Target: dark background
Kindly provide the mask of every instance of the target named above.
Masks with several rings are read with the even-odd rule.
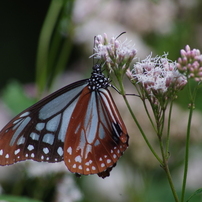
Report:
[[[50,1],[46,0],[40,1],[41,0],[31,1],[22,0],[16,1],[8,0],[0,1],[0,72],[0,88],[3,88],[9,79],[14,78],[21,81],[23,83],[34,81],[35,77],[36,55],[37,51],[38,39],[40,32]]]

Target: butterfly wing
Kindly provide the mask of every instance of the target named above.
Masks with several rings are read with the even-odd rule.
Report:
[[[28,159],[32,159],[37,161],[56,162],[64,160],[66,165],[70,171],[79,175],[97,174],[101,177],[109,176],[109,173],[128,146],[128,136],[127,131],[110,93],[107,88],[110,86],[109,81],[102,73],[100,65],[95,65],[90,79],[82,80],[69,85],[55,92],[24,111],[18,115],[5,126],[0,133],[0,165],[7,165]]]
[[[71,115],[75,107],[80,95],[82,91],[88,83],[88,79],[85,79],[66,86],[43,99],[34,105],[24,111],[18,115],[13,119],[1,130],[0,135],[0,165],[7,165],[12,164],[16,162],[21,161],[28,159],[32,159],[37,161],[58,162],[63,160],[63,153],[64,143],[66,132]]]
[[[109,173],[128,146],[128,136],[126,128],[122,120],[114,102],[110,93],[107,89],[102,89],[102,88],[97,91],[91,91],[86,86],[82,93],[72,114],[66,136],[64,148],[64,160],[66,165],[71,172],[76,173],[80,175],[97,174],[101,177],[109,176]]]

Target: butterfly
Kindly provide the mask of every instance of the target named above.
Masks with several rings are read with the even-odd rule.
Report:
[[[51,162],[49,163],[64,161],[70,172],[74,173],[78,176],[83,175],[96,174],[100,177],[104,178],[110,175],[110,172],[128,146],[128,141],[129,137],[124,123],[109,91],[107,87],[113,87],[110,83],[109,79],[103,75],[101,64],[95,64],[90,78],[78,81],[64,87],[51,94],[25,110],[12,119],[0,132],[0,165],[7,165],[30,159],[40,162]]]

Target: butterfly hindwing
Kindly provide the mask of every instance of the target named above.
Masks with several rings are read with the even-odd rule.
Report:
[[[101,177],[104,177],[109,175],[108,169],[114,167],[116,163],[128,146],[128,137],[126,129],[109,91],[107,89],[91,92],[87,87],[82,93],[77,104],[83,103],[79,106],[76,106],[71,118],[67,132],[64,148],[64,159],[65,163],[71,172],[84,175],[100,173]]]

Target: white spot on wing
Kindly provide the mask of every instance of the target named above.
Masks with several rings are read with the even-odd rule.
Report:
[[[116,159],[117,157],[117,155],[115,154],[113,154],[113,158]]]
[[[31,140],[35,140],[38,141],[39,139],[39,135],[37,133],[33,132],[30,134],[30,137],[33,139]]]
[[[60,155],[58,156],[61,156],[63,155],[63,151],[62,147],[60,147],[57,149],[57,153]]]
[[[37,123],[36,128],[36,130],[40,131],[44,129],[45,123]]]
[[[16,149],[18,150],[15,150],[14,154],[17,155],[20,151],[20,149]]]
[[[19,119],[18,119],[14,121],[13,122],[14,125],[18,123],[18,122],[22,120],[21,118]]]
[[[112,162],[111,161],[110,159],[107,159],[107,162],[108,164]]]
[[[68,152],[71,156],[72,154],[72,147],[69,147],[67,150],[67,154]]]
[[[53,134],[49,133],[48,133],[46,134],[45,134],[42,140],[43,142],[48,144],[53,145],[54,141],[54,137],[55,138]]]
[[[3,155],[3,150],[1,148],[0,153],[0,155]]]
[[[30,151],[32,151],[34,148],[34,146],[32,145],[28,145],[27,149]]]
[[[86,162],[85,165],[89,166],[91,164],[88,162]]]
[[[18,139],[17,144],[18,145],[20,145],[25,143],[25,137],[22,136]]]
[[[75,157],[75,162],[77,162],[81,163],[82,159],[81,161],[81,156],[79,155]]]
[[[18,117],[22,117],[21,118],[29,115],[31,113],[27,111],[28,112],[25,112]]]
[[[46,154],[50,153],[49,152],[49,150],[46,146],[46,148],[43,148],[43,152]]]

